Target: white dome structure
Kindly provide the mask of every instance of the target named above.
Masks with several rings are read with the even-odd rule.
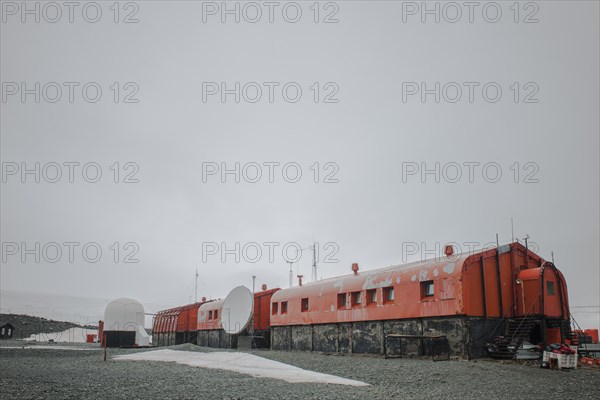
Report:
[[[145,313],[144,308],[141,303],[133,299],[125,298],[119,298],[108,303],[105,310],[104,319],[104,327],[103,331],[106,338],[107,347],[124,347],[149,346],[149,337],[144,327],[145,323]]]

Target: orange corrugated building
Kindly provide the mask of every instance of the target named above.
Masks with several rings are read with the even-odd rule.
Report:
[[[152,330],[153,336],[153,345],[158,346],[166,346],[187,343],[195,343],[197,334],[197,320],[198,310],[205,300],[203,298],[203,302],[199,302],[169,309],[157,312],[154,317]]]
[[[238,337],[243,336],[254,336],[253,342],[254,346],[258,345],[259,339],[268,346],[270,337],[270,310],[271,298],[280,288],[266,289],[266,285],[262,285],[262,291],[254,293],[253,298],[253,313],[250,325],[240,334],[230,335],[223,330],[221,324],[221,318],[224,300],[219,300],[203,304],[198,311],[198,345],[204,346],[215,347],[236,348],[238,345]]]
[[[452,354],[468,357],[482,356],[485,341],[504,332],[508,320],[526,317],[532,321],[531,340],[543,341],[549,329],[557,329],[563,341],[569,333],[569,312],[567,287],[562,273],[550,262],[544,260],[517,242],[503,246],[470,254],[448,254],[437,259],[359,272],[357,264],[353,268],[354,274],[327,279],[278,291],[271,300],[272,349],[289,349],[373,353],[385,353],[385,336],[389,334],[424,335],[433,333],[446,336]]]

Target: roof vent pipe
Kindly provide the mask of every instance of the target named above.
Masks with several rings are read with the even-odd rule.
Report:
[[[454,254],[454,250],[452,245],[446,245],[444,249],[444,252],[447,257],[448,257]]]
[[[261,288],[263,291],[267,290],[267,285],[266,284],[262,284]]]
[[[201,300],[202,303],[206,302],[206,297],[202,297]]]
[[[358,275],[359,267],[357,263],[353,263],[352,266],[352,270],[355,276],[357,276]]]
[[[298,282],[299,286],[302,286],[302,281],[303,275],[297,275],[298,279]]]

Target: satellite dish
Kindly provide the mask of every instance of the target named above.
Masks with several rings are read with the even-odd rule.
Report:
[[[228,334],[237,334],[246,328],[251,318],[253,310],[253,296],[250,290],[243,286],[238,286],[230,292],[224,301],[221,314],[221,326]]]

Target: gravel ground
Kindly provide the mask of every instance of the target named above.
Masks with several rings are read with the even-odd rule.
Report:
[[[5,346],[20,346],[23,342],[9,341],[0,345],[0,393],[4,399],[38,398],[67,399],[97,398],[150,399],[386,399],[394,398],[421,399],[441,396],[446,399],[482,398],[491,399],[533,399],[566,398],[587,399],[595,398],[600,391],[600,371],[586,369],[555,371],[541,369],[535,366],[489,360],[469,361],[435,361],[419,359],[385,359],[378,357],[275,351],[251,351],[256,355],[290,364],[298,367],[358,380],[369,383],[370,387],[355,387],[320,384],[293,384],[278,380],[254,377],[231,372],[198,368],[171,363],[110,360],[111,356],[144,350],[109,349],[109,362],[103,362],[103,352],[35,349],[9,349]],[[170,347],[178,350],[201,351],[216,351],[189,345]]]

